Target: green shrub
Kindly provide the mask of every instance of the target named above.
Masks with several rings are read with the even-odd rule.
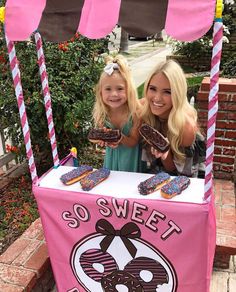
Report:
[[[67,42],[56,44],[46,42],[43,44],[49,81],[49,85],[52,101],[53,115],[59,153],[61,158],[67,153],[72,146],[77,147],[79,152],[86,147],[88,143],[87,136],[88,129],[91,125],[91,116],[94,99],[94,86],[100,75],[101,69],[104,65],[99,53],[108,51],[108,39],[96,40],[92,40],[82,37],[77,34],[74,38]],[[38,65],[37,62],[35,42],[19,42],[15,45],[20,67],[24,98],[31,131],[31,139],[33,146],[34,152],[37,158],[37,153],[47,153],[50,158],[51,154],[50,142],[48,138],[48,131]],[[21,153],[24,153],[24,146],[18,111],[8,59],[5,42],[3,36],[0,40],[0,121],[1,128],[7,128],[9,136],[13,144],[21,147]]]
[[[140,85],[137,89],[138,97],[139,99],[143,97],[144,85],[144,83]]]
[[[230,78],[232,77],[236,78],[236,53],[234,56],[230,58],[227,62],[225,62],[223,66],[223,70],[221,76]]]
[[[173,43],[174,55],[182,55],[187,56],[190,60],[197,61],[200,57],[205,56],[209,56],[209,61],[212,53],[212,43],[213,25],[210,30],[201,38],[195,41],[191,42],[186,42],[174,41]],[[221,65],[223,66],[226,61],[231,57],[230,46],[227,42],[230,40],[229,35],[236,31],[236,8],[235,4],[225,3],[224,8],[223,16],[224,30],[224,40],[222,54]],[[227,46],[226,51],[224,48]]]
[[[202,76],[195,76],[187,78],[187,81],[188,87],[196,86],[197,84],[197,86],[201,85],[201,83],[204,77]]]
[[[206,36],[198,40],[191,42],[184,42],[176,41],[174,44],[174,51],[176,55],[183,55],[189,58],[189,59],[196,60],[203,56],[210,56],[212,47],[211,46],[211,40],[209,39],[210,38]]]

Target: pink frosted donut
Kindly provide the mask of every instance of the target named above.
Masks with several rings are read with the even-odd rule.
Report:
[[[138,279],[141,284],[143,288],[143,291],[148,292],[156,291],[158,285],[161,285],[165,283],[168,283],[169,278],[167,272],[163,266],[157,261],[153,259],[145,257],[138,257],[129,262],[125,267],[124,271],[125,271],[131,274]],[[144,279],[142,276],[142,272],[144,273],[148,273],[150,279]]]
[[[105,252],[103,252],[99,249],[90,249],[80,255],[80,263],[86,275],[98,282],[102,281],[101,280],[105,275],[117,270],[117,265],[114,259],[109,253]],[[100,265],[98,269],[96,269],[96,265]]]

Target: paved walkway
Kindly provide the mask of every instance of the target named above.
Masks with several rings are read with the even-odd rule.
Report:
[[[171,48],[167,47],[162,47],[153,52],[148,54],[144,60],[142,56],[136,60],[130,62],[131,67],[134,79],[137,87],[141,85],[146,79],[150,73],[151,72],[152,72],[158,63],[159,62],[166,59],[166,56],[171,54]]]
[[[163,42],[151,40],[150,41],[142,42],[129,47],[129,53],[125,55],[131,67],[132,73],[137,87],[143,83],[159,62],[166,59],[166,56],[171,54],[172,50],[170,46],[166,46]]]

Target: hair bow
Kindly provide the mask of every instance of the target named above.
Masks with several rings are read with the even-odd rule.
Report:
[[[115,69],[119,69],[119,65],[116,63],[109,63],[105,66],[104,71],[104,72],[108,74],[108,75],[112,75],[112,73],[113,73]]]

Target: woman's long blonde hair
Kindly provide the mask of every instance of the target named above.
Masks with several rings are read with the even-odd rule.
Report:
[[[148,87],[153,76],[159,73],[163,73],[167,78],[169,80],[171,92],[172,106],[168,119],[168,128],[167,137],[170,142],[173,153],[177,158],[182,159],[185,157],[180,147],[182,140],[184,130],[184,126],[188,117],[197,125],[197,113],[193,106],[190,105],[187,98],[187,84],[185,76],[183,71],[179,64],[172,60],[167,60],[169,61],[160,62],[152,73],[151,73],[144,86],[144,92],[145,102],[144,107],[142,113],[142,119],[147,123],[160,131],[160,122],[159,118],[152,113],[150,108],[149,103],[146,97]]]
[[[138,102],[136,89],[127,60],[121,55],[118,55],[114,57],[108,56],[106,59],[106,64],[113,63],[118,63],[118,69],[115,69],[112,74],[120,74],[124,80],[126,85],[127,105],[129,114],[133,119],[136,115],[137,108],[138,106]],[[93,110],[93,117],[95,126],[102,127],[107,117],[109,118],[109,109],[104,103],[102,99],[101,90],[101,84],[104,77],[108,75],[103,71],[98,82],[95,89],[96,91],[96,99],[95,104]]]

